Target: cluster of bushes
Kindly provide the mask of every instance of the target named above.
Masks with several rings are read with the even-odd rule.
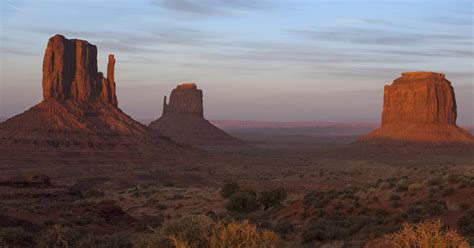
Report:
[[[357,188],[347,188],[339,191],[335,190],[325,191],[314,191],[310,192],[304,196],[303,203],[306,207],[313,206],[317,208],[322,208],[326,206],[334,200],[338,199],[343,200],[351,200],[357,203],[360,199],[357,195],[356,197]]]
[[[445,228],[439,219],[434,221],[426,221],[416,224],[404,223],[402,229],[395,233],[386,236],[384,241],[385,241],[384,247],[447,247],[468,248],[470,247],[466,239],[455,231]]]
[[[216,248],[237,247],[282,247],[282,241],[278,235],[268,230],[260,230],[254,225],[247,221],[237,222],[226,222],[222,221],[217,223],[205,216],[201,215],[196,215],[192,216],[186,216],[178,220],[166,222],[162,228],[153,233],[138,237],[134,242],[134,246],[139,248],[152,247],[173,248],[177,247],[181,248],[202,247]]]
[[[373,219],[369,217],[360,215],[361,216],[345,216],[337,212],[333,212],[330,214],[315,218],[311,221],[302,234],[301,240],[303,244],[304,243],[339,240],[343,240],[360,231],[361,229],[370,224],[373,223]]]
[[[251,189],[241,189],[237,183],[233,182],[231,183],[226,183],[222,188],[220,192],[222,197],[228,199],[226,205],[226,209],[230,211],[247,214],[254,211],[258,210],[262,205],[265,211],[270,208],[275,208],[280,207],[282,203],[287,197],[287,193],[285,189],[280,187],[278,188],[260,192],[258,193]]]
[[[429,218],[435,216],[439,216],[444,215],[447,210],[447,204],[443,201],[429,200],[425,202],[411,207],[406,210],[401,216],[403,219],[408,220],[412,222],[418,222],[422,220],[423,219]]]

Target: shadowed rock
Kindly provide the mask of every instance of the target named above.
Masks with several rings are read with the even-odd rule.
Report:
[[[202,90],[198,89],[196,85],[192,83],[186,83],[177,86],[171,93],[169,103],[166,102],[166,96],[164,97],[163,106],[163,112],[160,118],[150,123],[149,127],[170,138],[180,143],[195,145],[224,145],[241,143],[240,141],[221,130],[204,118],[203,109],[203,97]]]
[[[444,74],[431,72],[405,72],[401,77],[394,80],[392,84],[384,86],[384,101],[381,127],[369,134],[359,139],[360,142],[401,142],[435,144],[474,143],[474,138],[466,131],[460,128],[456,124],[457,110],[454,90],[450,82],[446,79]]]

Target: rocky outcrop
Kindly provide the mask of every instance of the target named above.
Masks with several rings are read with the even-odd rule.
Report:
[[[381,127],[368,135],[358,139],[362,142],[388,142],[421,143],[437,144],[458,143],[473,143],[474,139],[468,132],[456,126],[457,109],[454,91],[450,81],[446,79],[444,74],[431,72],[406,72],[400,77],[393,81],[393,84],[384,86],[384,100]]]
[[[117,105],[115,90],[114,71],[115,60],[113,55],[109,55],[109,60],[107,78],[103,77],[102,73],[98,72],[97,59],[97,47],[83,40],[73,39],[67,39],[61,35],[55,35],[49,39],[45,53],[43,63],[43,96],[44,100],[52,98],[60,100],[75,99],[81,102],[96,102],[109,103]]]
[[[149,132],[147,127],[134,120],[119,109],[115,89],[114,68],[116,60],[113,54],[108,56],[107,79],[97,68],[97,47],[84,40],[68,39],[60,35],[56,35],[50,38],[45,52],[43,64],[43,101],[23,113],[13,117],[0,124],[0,149],[39,149],[92,150],[96,151],[113,150],[140,152],[145,150],[162,151],[176,149],[175,143],[160,138],[153,132]]]
[[[198,89],[196,85],[192,83],[186,83],[177,86],[176,88],[172,90],[170,97],[169,104],[166,103],[166,96],[164,97],[163,110],[163,116],[168,115],[182,115],[193,116],[201,118],[204,118],[203,113],[203,97],[202,90]]]
[[[149,127],[179,143],[202,146],[213,145],[227,145],[240,143],[240,141],[221,130],[204,118],[203,103],[203,95],[202,90],[198,89],[196,85],[192,83],[183,83],[172,90],[168,104],[164,96],[162,117],[150,123]]]

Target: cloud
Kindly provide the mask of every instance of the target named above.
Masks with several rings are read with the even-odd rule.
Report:
[[[270,6],[269,2],[262,0],[151,0],[150,3],[165,10],[178,13],[195,16],[223,16],[234,15],[239,12],[260,9],[266,8]]]
[[[347,42],[360,45],[400,46],[409,45],[423,45],[435,43],[461,45],[467,45],[472,43],[472,37],[468,34],[433,33],[399,31],[384,29],[367,28],[357,27],[337,27],[333,28],[323,27],[322,28],[304,29],[288,29],[287,31],[290,35],[301,38],[321,41],[342,42]]]
[[[85,39],[89,41],[103,49],[119,52],[138,54],[170,53],[169,47],[202,47],[220,43],[219,38],[211,33],[195,29],[185,27],[155,28],[131,32],[115,31],[104,31],[100,30],[88,31],[80,30],[58,29],[43,27],[27,27],[25,28],[16,28],[29,32],[50,35],[50,36],[58,33],[64,35],[69,38],[76,38]]]

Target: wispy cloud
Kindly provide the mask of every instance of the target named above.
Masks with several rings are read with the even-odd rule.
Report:
[[[270,3],[264,0],[151,0],[150,2],[154,5],[166,10],[182,14],[197,16],[221,16],[234,15],[239,12],[260,9],[262,9],[270,6]]]
[[[472,37],[468,34],[436,33],[401,31],[397,31],[384,29],[357,27],[338,27],[334,28],[322,27],[323,28],[303,29],[290,29],[286,31],[290,34],[294,36],[308,39],[329,41],[336,42],[348,42],[358,44],[378,45],[387,46],[398,46],[419,44],[446,43],[458,45],[467,45],[472,43]]]
[[[13,9],[17,10],[18,11],[25,11],[23,9],[16,6],[12,4],[8,3],[6,5]]]

